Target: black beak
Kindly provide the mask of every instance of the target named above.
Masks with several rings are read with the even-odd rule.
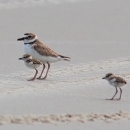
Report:
[[[104,79],[105,79],[105,77],[101,78]]]
[[[21,41],[25,39],[24,37],[17,39],[17,41]]]
[[[19,58],[19,60],[23,60],[23,58]]]

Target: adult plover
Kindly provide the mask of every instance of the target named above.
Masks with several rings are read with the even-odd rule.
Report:
[[[19,60],[23,60],[26,67],[33,69],[37,70],[36,71],[36,72],[33,78],[32,78],[27,81],[31,81],[35,80],[36,77],[38,73],[38,70],[35,68],[37,68],[41,65],[43,64],[39,61],[33,58],[32,57],[32,56],[28,54],[24,54],[22,58],[19,58]]]
[[[127,84],[127,82],[121,77],[116,76],[112,73],[107,73],[109,74],[105,74],[107,75],[101,79],[106,79],[109,83],[111,85],[115,87],[116,89],[116,91],[114,95],[111,99],[105,99],[108,100],[113,100],[118,91],[117,88],[117,86],[120,90],[120,97],[116,100],[120,100],[121,99],[122,91],[121,87]]]
[[[69,61],[70,57],[65,56],[58,54],[51,49],[47,46],[38,40],[38,38],[35,34],[31,33],[25,33],[23,37],[16,40],[20,41],[23,40],[24,42],[24,50],[26,54],[30,54],[31,55],[35,58],[39,60],[41,63],[42,61],[43,67],[42,71],[39,77],[37,78],[40,79],[46,79],[48,72],[50,68],[50,63],[52,63],[63,60]],[[46,74],[44,78],[40,78],[42,77],[42,74],[45,68],[45,64],[47,63],[48,67]]]

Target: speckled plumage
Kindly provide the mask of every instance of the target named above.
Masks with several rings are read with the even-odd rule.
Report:
[[[121,87],[127,84],[126,80],[121,77],[117,76],[116,76],[112,73],[107,73],[109,74],[105,74],[107,75],[101,79],[106,79],[110,85],[114,86],[116,88],[116,92],[112,98],[109,100],[113,100],[118,91],[117,88],[121,89],[120,90],[120,96],[118,100],[120,100],[121,99],[122,91]]]

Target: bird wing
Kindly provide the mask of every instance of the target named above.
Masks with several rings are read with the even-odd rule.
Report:
[[[126,84],[127,82],[121,77],[116,77],[116,78],[115,82],[122,83]]]
[[[41,42],[39,41],[37,42],[33,45],[33,46],[36,51],[41,55],[47,56],[56,57],[58,56],[58,54],[48,47],[42,43],[39,44],[38,42]]]
[[[29,59],[26,61],[29,65],[33,64],[37,64],[41,65],[42,63],[39,61],[35,59]]]
[[[41,65],[42,64],[39,60],[33,59],[32,60],[33,64],[36,64]]]

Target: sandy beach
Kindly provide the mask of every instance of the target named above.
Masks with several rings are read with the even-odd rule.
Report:
[[[130,88],[129,86],[130,82],[130,73],[129,69],[130,65],[130,41],[129,6],[130,2],[127,0],[104,0],[62,0],[64,1],[57,0],[53,1],[49,0],[43,0],[35,1],[37,0],[18,1],[14,0],[10,1],[0,1],[0,15],[1,19],[0,30],[1,49],[0,54],[0,73],[0,129],[9,130],[19,129],[20,130],[29,130],[27,129],[36,130],[40,130],[44,129],[49,130],[85,130],[83,129],[92,130],[98,129],[103,130],[109,130],[116,129],[121,130],[130,127],[130,98],[129,94]],[[25,67],[22,61],[17,60],[24,54],[23,46],[23,42],[18,42],[17,39],[27,32],[32,32],[37,34],[38,38],[48,46],[57,52],[57,53],[71,57],[71,61],[69,62],[63,61],[52,64],[47,79],[43,81],[39,80],[36,80],[32,82],[26,80],[34,75],[34,71]],[[111,98],[115,92],[115,88],[109,85],[107,81],[101,79],[107,72],[111,72],[126,79],[128,83],[123,89],[122,99],[119,101],[107,101],[106,98]],[[38,68],[40,73],[42,68]]]

